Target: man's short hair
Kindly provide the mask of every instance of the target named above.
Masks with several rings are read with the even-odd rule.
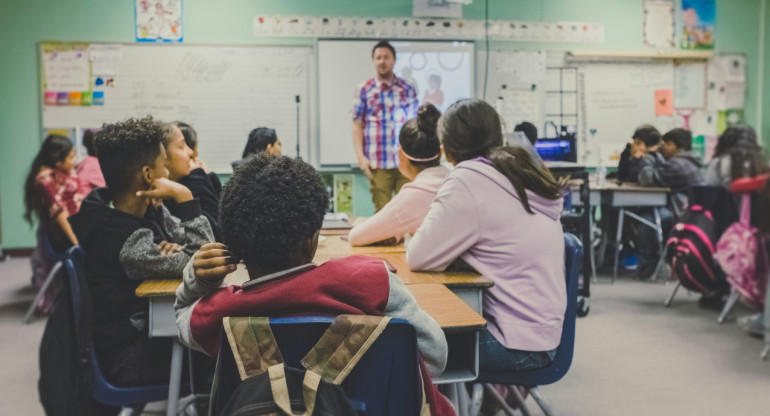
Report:
[[[253,154],[265,151],[268,145],[271,145],[275,143],[277,139],[276,131],[274,129],[265,127],[260,127],[254,129],[249,133],[246,146],[241,157],[245,158]]]
[[[514,131],[517,132],[523,132],[531,143],[534,146],[538,139],[537,130],[536,126],[529,122],[525,121],[515,126]]]
[[[662,138],[663,142],[673,142],[677,149],[688,151],[691,150],[692,144],[692,135],[690,131],[682,128],[675,128],[666,133]]]
[[[167,131],[166,125],[149,117],[139,119],[131,118],[123,122],[104,124],[98,133],[96,138],[98,158],[107,187],[114,192],[123,192],[131,189],[137,175],[141,170],[143,166],[153,166],[161,151],[160,146]]]
[[[642,125],[636,129],[632,137],[633,138],[641,141],[648,147],[652,147],[659,144],[661,140],[661,134],[654,126],[650,125]]]
[[[381,40],[373,47],[372,52],[372,57],[373,59],[376,49],[381,48],[386,48],[390,50],[393,55],[394,59],[396,58],[396,52],[394,48],[389,42],[385,40]]]
[[[312,166],[300,160],[282,156],[276,156],[263,152],[251,156],[243,161],[223,189],[220,216],[223,233],[223,242],[233,254],[247,263],[274,268],[285,267],[302,241],[311,236],[321,228],[325,212],[328,206],[328,198],[323,181]]]

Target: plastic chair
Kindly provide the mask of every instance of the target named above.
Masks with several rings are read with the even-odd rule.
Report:
[[[54,264],[46,277],[43,284],[38,291],[23,319],[23,323],[27,324],[31,322],[38,304],[45,294],[48,289],[63,266],[63,261],[68,255],[68,251],[60,252],[55,250],[50,241],[50,239],[43,228],[39,228],[37,233],[38,237],[40,254],[43,260]]]
[[[69,251],[64,261],[70,298],[72,303],[78,343],[79,359],[82,365],[88,366],[93,390],[92,395],[95,400],[105,405],[121,407],[121,415],[139,414],[148,402],[164,400],[168,397],[168,385],[164,385],[133,387],[119,387],[112,384],[104,378],[95,353],[91,336],[91,325],[92,306],[90,292],[83,271],[85,254],[80,247],[73,247]]]
[[[562,378],[570,368],[574,351],[575,329],[576,324],[578,283],[583,252],[583,248],[579,239],[570,233],[564,233],[565,253],[565,276],[567,287],[567,305],[564,319],[561,339],[556,356],[551,364],[541,369],[514,372],[481,370],[476,383],[484,383],[483,389],[491,393],[509,416],[513,414],[514,410],[508,406],[503,398],[499,396],[490,383],[528,387],[531,394],[545,415],[553,415],[552,411],[539,390],[538,386],[553,384]],[[522,397],[517,395],[520,411],[525,415],[529,414]],[[480,390],[482,384],[475,384],[474,389],[474,397],[481,397]],[[477,401],[471,414],[477,414],[481,403]]]
[[[341,385],[358,409],[368,416],[402,416],[419,415],[421,403],[421,384],[419,370],[415,328],[405,320],[393,319]],[[329,317],[294,317],[290,318],[272,318],[269,322],[286,365],[302,369],[300,361],[318,340],[335,318]],[[211,415],[217,415],[241,381],[229,346],[223,331],[214,383],[215,388],[211,397]]]

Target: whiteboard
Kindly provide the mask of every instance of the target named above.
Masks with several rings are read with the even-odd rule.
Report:
[[[302,157],[308,158],[310,104],[314,98],[310,94],[312,49],[307,47],[169,45],[144,45],[126,44],[120,46],[119,59],[115,65],[113,86],[95,87],[92,73],[92,88],[104,88],[104,106],[43,106],[42,117],[43,128],[92,128],[131,117],[141,117],[149,114],[162,121],[182,121],[191,124],[199,134],[199,156],[214,170],[221,173],[232,172],[230,162],[240,159],[250,130],[262,126],[274,128],[283,145],[284,155],[296,156],[297,130],[297,104],[294,97],[300,95],[299,134]]]
[[[579,115],[581,123],[578,141],[578,162],[593,166],[598,164],[600,157],[608,165],[617,163],[616,157],[623,149],[637,127],[643,124],[653,124],[662,134],[674,127],[674,116],[656,116],[654,97],[656,90],[674,90],[674,67],[671,61],[658,63],[585,63],[580,66],[580,81]]]
[[[358,85],[376,75],[371,59],[372,48],[377,41],[367,40],[344,41],[338,40],[323,40],[318,42],[318,118],[319,122],[318,139],[321,165],[357,165],[352,139],[352,119],[350,115],[354,94]],[[427,79],[432,74],[440,74],[444,102],[437,106],[442,111],[459,98],[473,97],[474,71],[474,47],[472,42],[421,41],[417,42],[391,42],[397,53],[397,60],[393,70],[395,74],[405,79],[417,89],[418,99],[421,103],[428,85]],[[408,67],[412,74],[403,72]]]

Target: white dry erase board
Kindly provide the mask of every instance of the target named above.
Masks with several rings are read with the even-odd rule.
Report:
[[[358,85],[375,76],[375,69],[371,59],[372,48],[377,42],[370,40],[320,40],[318,44],[318,59],[319,133],[320,165],[357,165],[352,139],[352,119],[350,114],[354,93]],[[457,99],[474,97],[474,46],[472,42],[456,41],[428,41],[402,42],[391,42],[397,53],[397,60],[394,69],[395,74],[413,84],[417,90],[418,100],[422,103],[428,89],[435,87],[436,75],[440,81],[439,87],[443,95],[443,103],[437,107],[442,111]],[[433,77],[433,85],[428,84]]]
[[[105,123],[149,115],[164,121],[179,120],[190,124],[198,131],[200,156],[215,172],[226,173],[231,171],[231,162],[240,158],[249,133],[254,127],[265,126],[275,128],[286,155],[296,156],[297,130],[297,105],[295,97],[300,95],[299,134],[302,158],[308,159],[309,145],[310,104],[314,99],[311,95],[312,47],[302,47],[124,44],[105,45],[40,43],[41,68],[42,122],[44,128],[96,128]],[[81,105],[63,98],[74,92]],[[82,54],[69,52],[78,49]]]
[[[600,158],[608,165],[618,162],[614,157],[621,152],[631,137],[635,128],[643,124],[652,124],[663,133],[674,127],[674,117],[670,115],[656,115],[656,91],[664,90],[674,91],[674,67],[671,60],[659,62],[642,63],[634,62],[598,63],[585,63],[580,65],[579,89],[581,93],[579,99],[580,136],[578,142],[578,162],[592,166],[598,165]]]

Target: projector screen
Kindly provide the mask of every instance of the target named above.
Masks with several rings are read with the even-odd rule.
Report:
[[[350,111],[357,86],[377,74],[371,59],[372,48],[377,41],[349,41],[327,40],[318,42],[319,130],[320,165],[357,165],[352,139],[352,122]],[[428,100],[443,111],[456,100],[473,96],[474,74],[474,47],[472,42],[448,41],[433,42],[421,41],[417,42],[391,42],[398,54],[393,73],[415,86],[420,104]]]

